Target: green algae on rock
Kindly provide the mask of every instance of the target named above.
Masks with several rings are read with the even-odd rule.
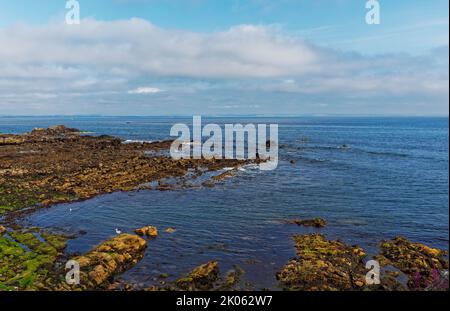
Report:
[[[8,232],[8,236],[4,235],[0,237],[0,290],[42,290],[53,289],[59,281],[57,281],[58,276],[54,274],[56,261],[62,254],[67,239],[64,236],[43,231],[35,232],[20,229]],[[53,240],[59,241],[57,249],[49,243]],[[39,233],[42,239],[36,238]]]
[[[381,242],[380,246],[381,252],[376,258],[382,265],[391,265],[397,268],[408,276],[408,287],[413,290],[430,289],[448,289],[448,276],[446,280],[441,276],[441,272],[449,268],[448,260],[444,258],[448,253],[442,250],[431,248],[423,244],[411,242],[402,237],[397,237],[391,240]]]
[[[280,282],[281,286],[286,290],[328,290],[332,291],[337,290],[353,290],[360,289],[365,286],[365,276],[366,272],[363,260],[366,255],[362,249],[356,246],[349,246],[339,241],[330,241],[320,234],[309,234],[305,235],[295,235],[294,240],[297,252],[297,257],[291,260],[281,271],[277,273],[277,278]]]

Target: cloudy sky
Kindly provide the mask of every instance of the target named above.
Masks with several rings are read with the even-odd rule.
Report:
[[[98,114],[107,115],[233,115],[240,114],[265,115],[348,114],[367,115],[448,115],[449,83],[449,22],[447,0],[381,0],[381,25],[366,25],[365,0],[99,0],[79,0],[81,11],[81,25],[66,25],[66,0],[0,0],[0,115]]]

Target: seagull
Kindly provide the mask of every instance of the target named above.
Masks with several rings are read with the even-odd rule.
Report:
[[[73,211],[72,208],[69,208],[69,212],[72,212]]]
[[[116,234],[120,234],[123,232],[117,228],[115,230]]]

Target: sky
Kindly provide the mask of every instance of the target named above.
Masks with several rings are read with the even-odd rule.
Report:
[[[0,115],[71,115],[90,114],[113,115],[406,115],[422,116],[437,115],[448,116],[449,4],[448,0],[380,0],[380,25],[366,24],[366,0],[144,0],[79,0],[81,20],[79,25],[66,25],[66,0],[0,0]]]

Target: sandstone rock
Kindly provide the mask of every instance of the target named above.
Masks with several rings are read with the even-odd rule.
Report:
[[[148,226],[138,229],[135,230],[135,233],[141,236],[145,236],[154,238],[158,236],[158,231],[156,227],[152,226]]]
[[[143,258],[143,254],[147,244],[145,240],[135,235],[127,234],[122,234],[114,238],[105,242],[86,254],[73,259],[79,262],[82,273],[81,287],[86,288],[95,288],[105,283],[114,276],[126,270]]]

